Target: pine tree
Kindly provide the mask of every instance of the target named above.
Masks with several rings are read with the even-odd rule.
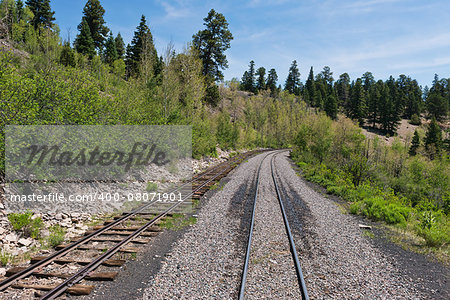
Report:
[[[438,153],[439,155],[442,145],[442,133],[440,128],[435,118],[433,117],[430,124],[426,134],[425,141],[425,148],[429,153],[432,160]]]
[[[349,116],[353,119],[354,119],[358,120],[359,124],[363,126],[364,120],[366,116],[366,96],[365,91],[362,85],[362,81],[361,78],[358,78],[354,86],[351,91],[350,102],[350,107]]]
[[[313,106],[315,106],[315,101],[314,103],[316,91],[315,86],[314,75],[313,71],[313,67],[311,66],[309,74],[307,80],[305,84],[305,88],[304,93],[303,95],[306,102],[307,103]]]
[[[411,145],[409,149],[409,153],[411,156],[415,156],[417,154],[417,150],[420,146],[420,138],[417,130],[415,130],[414,135],[412,139]]]
[[[108,64],[112,65],[113,62],[118,59],[118,55],[116,45],[115,40],[111,31],[109,38],[106,40],[105,47],[105,48],[103,52],[103,58],[104,62],[108,63]]]
[[[367,114],[368,124],[372,123],[372,128],[375,128],[377,123],[378,123],[379,113],[379,105],[382,91],[384,86],[384,81],[380,80],[375,83],[376,84],[371,85],[367,99]]]
[[[140,70],[139,70],[143,60],[148,59],[153,69],[154,75],[157,75],[160,68],[159,64],[159,60],[153,40],[153,37],[147,23],[146,19],[143,14],[141,17],[140,23],[135,32],[130,47],[129,52],[127,48],[127,67],[130,71],[132,75],[136,75],[140,73]]]
[[[430,93],[427,99],[426,104],[429,117],[433,117],[440,121],[443,121],[447,115],[448,107],[448,103],[445,98],[441,95],[435,92],[430,92]]]
[[[217,12],[213,9],[211,9],[207,17],[203,18],[206,29],[200,30],[197,34],[193,35],[193,46],[196,48],[203,63],[203,74],[211,78],[216,81],[223,80],[223,74],[221,70],[228,68],[228,63],[224,52],[230,47],[230,43],[233,37],[228,28],[228,23],[223,15]]]
[[[50,28],[54,25],[53,21],[55,21],[54,14],[55,12],[51,10],[50,4],[50,0],[26,0],[26,4],[33,14],[33,18],[30,23],[37,29],[41,26],[45,28]]]
[[[23,19],[24,15],[24,4],[22,0],[17,0],[16,4],[17,16],[16,22],[18,23],[19,22]]]
[[[90,32],[89,26],[86,20],[84,18],[79,29],[80,31],[76,38],[74,42],[74,44],[76,51],[82,54],[86,55],[90,58],[92,58],[95,54],[95,45]]]
[[[334,78],[332,77],[333,73],[331,71],[329,66],[325,66],[323,69],[322,73],[321,71],[321,76],[322,78],[328,86],[331,93],[331,89],[333,85]]]
[[[285,83],[285,87],[284,89],[290,93],[297,95],[301,94],[300,93],[300,74],[298,69],[296,60],[294,60],[291,65],[288,76]]]
[[[330,118],[334,120],[337,118],[337,114],[338,110],[337,101],[335,95],[331,94],[326,98],[326,100],[324,104],[324,108],[325,112]]]
[[[365,72],[362,76],[361,78],[364,89],[368,95],[368,91],[369,92],[371,87],[375,82],[373,74],[370,72]]]
[[[252,92],[256,92],[255,75],[255,64],[253,60],[251,60],[249,66],[249,70],[244,72],[244,74],[242,78],[242,84],[241,82],[242,90]]]
[[[260,67],[259,69],[258,67],[256,74],[258,77],[257,76],[256,87],[258,91],[266,89],[266,82],[265,75],[266,71],[264,67]]]
[[[88,0],[86,4],[83,9],[82,23],[84,19],[90,28],[91,36],[94,42],[94,46],[100,51],[103,47],[105,41],[109,31],[109,29],[105,26],[105,22],[103,17],[105,13],[104,9],[101,5],[99,0]],[[81,31],[82,24],[81,22],[77,29]]]
[[[350,78],[348,74],[346,73],[342,73],[336,83],[336,88],[338,99],[338,105],[342,105],[347,112],[349,110],[350,90]]]
[[[120,33],[121,32],[119,32],[115,39],[116,51],[119,59],[123,59],[125,54],[125,45],[122,37]]]
[[[269,69],[266,85],[266,87],[271,90],[272,94],[276,91],[278,78],[276,71],[273,67],[270,71]]]
[[[73,50],[70,46],[69,42],[67,42],[63,45],[60,57],[60,63],[65,66],[66,66],[76,67],[75,54]]]

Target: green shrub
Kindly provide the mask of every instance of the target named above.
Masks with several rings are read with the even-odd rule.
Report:
[[[2,250],[0,253],[0,262],[1,266],[6,266],[10,260],[11,261],[13,258],[13,256],[9,253]]]
[[[421,122],[420,118],[417,114],[413,114],[409,123],[413,125],[421,125]]]
[[[32,219],[33,213],[30,211],[23,213],[12,213],[8,215],[8,219],[12,226],[15,231],[22,231],[25,237],[31,237],[37,240],[40,236],[40,232],[44,225],[42,220],[40,217]]]
[[[353,214],[359,214],[361,210],[361,202],[355,202],[350,205],[350,213]]]
[[[46,239],[46,245],[51,248],[53,248],[62,243],[63,242],[64,242],[65,233],[66,233],[64,228],[63,228],[59,225],[54,225],[49,228],[50,233],[48,237]]]
[[[152,182],[148,182],[146,189],[147,192],[156,192],[158,190],[158,186],[157,183]]]

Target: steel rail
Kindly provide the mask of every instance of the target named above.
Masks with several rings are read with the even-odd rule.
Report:
[[[29,267],[7,278],[0,282],[0,291],[3,291],[11,285],[16,281],[20,279],[24,278],[32,274],[37,268],[41,268],[51,263],[56,259],[66,254],[72,250],[88,242],[95,237],[115,226],[125,221],[134,216],[145,209],[150,207],[157,202],[154,201],[137,208],[134,210],[102,228],[88,235],[64,248],[53,253],[44,259],[39,261],[35,263]],[[187,185],[191,183],[199,180],[203,177],[209,174],[223,165],[224,164],[219,164],[214,167],[207,170],[201,174],[193,178],[187,182],[177,187],[170,192],[175,192],[179,190]],[[226,160],[225,164],[229,162]]]
[[[250,225],[248,236],[248,239],[246,252],[241,282],[239,294],[239,300],[243,300],[245,294],[246,280],[248,272],[248,268],[250,256],[252,237],[253,233],[254,223],[255,209],[258,195],[260,175],[261,170],[263,163],[266,158],[270,153],[267,153],[263,158],[258,169],[257,174],[256,185],[256,189],[253,203],[252,210]]]
[[[128,243],[140,234],[181,204],[187,199],[191,197],[195,192],[214,180],[216,178],[225,173],[231,166],[230,164],[228,168],[224,168],[224,170],[208,180],[202,184],[194,191],[193,191],[188,195],[181,201],[175,204],[157,216],[137,230],[125,238],[120,242],[80,270],[43,296],[41,299],[43,300],[48,299],[54,299],[64,293],[67,289],[83,279],[85,277],[92,271],[96,269],[103,262],[113,256],[120,248]]]
[[[296,272],[300,290],[301,294],[303,300],[310,300],[308,295],[306,286],[302,271],[297,253],[293,237],[282,199],[277,182],[275,177],[274,162],[275,158],[278,153],[272,156],[271,161],[271,168],[272,178],[274,183],[277,196],[282,214],[284,222],[287,235],[289,239],[290,249],[295,265]]]

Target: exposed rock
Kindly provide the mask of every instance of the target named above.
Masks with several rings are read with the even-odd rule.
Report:
[[[0,276],[4,276],[6,273],[6,268],[0,268]]]
[[[11,233],[5,236],[5,240],[9,242],[10,243],[14,243],[16,242],[18,237],[17,236],[15,233]]]
[[[30,239],[28,239],[22,238],[18,240],[18,244],[26,247],[32,244],[33,241]]]
[[[4,228],[0,227],[0,235],[4,234],[6,231]]]

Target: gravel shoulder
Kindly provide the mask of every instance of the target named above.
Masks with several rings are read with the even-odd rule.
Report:
[[[287,209],[290,222],[293,229],[306,282],[311,299],[449,299],[448,279],[449,275],[448,269],[436,263],[428,261],[421,255],[406,251],[384,239],[370,238],[359,228],[358,223],[367,223],[367,221],[355,216],[342,213],[336,202],[325,197],[313,189],[302,178],[295,174],[287,153],[278,156],[276,161],[278,168],[282,170],[283,188],[287,197]]]
[[[423,256],[406,251],[382,238],[369,238],[357,225],[366,221],[358,217],[342,213],[336,202],[323,196],[297,175],[288,156],[288,151],[277,156],[275,163],[290,224],[292,228],[310,299],[449,299],[449,269],[427,260]],[[123,272],[119,273],[119,278],[96,292],[92,299],[136,299],[237,299],[243,264],[257,169],[265,154],[260,154],[238,167],[222,182],[222,186],[211,193],[202,203],[196,224],[177,232],[164,232],[158,238],[159,248],[152,244],[148,253],[144,253]],[[266,285],[256,277],[256,282],[261,288],[254,289],[255,299],[270,295],[275,296],[274,292],[264,288],[285,280],[293,291],[299,287],[291,282],[287,271],[281,272],[275,268],[278,263],[277,258],[267,257],[266,262],[272,269],[265,273],[261,270],[259,279],[269,275],[275,275],[273,281]],[[276,206],[271,200],[272,192],[268,186],[260,191],[264,199],[257,210],[269,212]],[[252,254],[263,255],[265,232],[271,229],[263,229],[259,234],[259,245]],[[269,156],[262,180],[269,184]],[[297,299],[297,295],[286,295],[282,299]],[[266,227],[265,221],[259,221],[258,229]],[[167,254],[157,258],[158,252]],[[281,256],[284,247],[280,242]]]

